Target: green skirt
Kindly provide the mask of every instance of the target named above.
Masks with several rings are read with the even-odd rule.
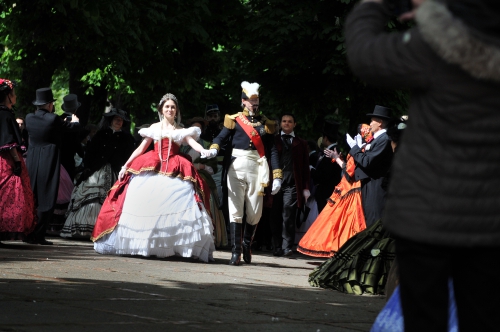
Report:
[[[379,220],[370,227],[350,238],[339,250],[335,255],[315,269],[309,276],[309,280],[310,286],[334,289],[346,293],[360,295],[365,293],[370,294],[384,294],[387,277],[392,263],[395,257],[395,245],[394,240],[383,227],[381,220]]]

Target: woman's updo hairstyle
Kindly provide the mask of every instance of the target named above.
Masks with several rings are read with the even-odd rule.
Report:
[[[7,79],[0,78],[0,102],[3,102],[16,86],[17,84],[13,81],[11,81]]]
[[[164,105],[166,101],[171,100],[175,103],[176,110],[176,114],[175,121],[176,127],[180,127],[181,118],[181,114],[178,102],[176,96],[170,93],[168,93],[163,96],[158,104],[157,109],[160,121],[163,121],[164,116],[163,115],[162,110]]]

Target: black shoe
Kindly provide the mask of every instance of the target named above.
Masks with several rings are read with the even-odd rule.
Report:
[[[273,255],[274,256],[283,256],[284,254],[284,253],[283,249],[279,248],[278,248],[274,250]]]
[[[229,263],[229,265],[233,265],[236,266],[240,265],[241,259],[241,254],[235,253],[233,253],[231,259]]]
[[[293,250],[291,249],[286,249],[283,251],[283,255],[286,256],[292,256],[293,254]]]
[[[36,240],[37,239],[31,236],[28,236],[27,238],[22,241],[29,244],[38,244],[38,241]]]
[[[53,245],[53,242],[48,241],[45,239],[41,239],[37,241],[38,244],[43,245]]]

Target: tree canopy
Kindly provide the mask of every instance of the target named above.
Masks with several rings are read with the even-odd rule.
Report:
[[[268,117],[277,118],[283,112],[295,114],[302,136],[316,138],[324,119],[340,121],[342,131],[353,130],[378,103],[391,107],[401,114],[406,112],[408,94],[403,91],[389,91],[367,86],[351,74],[346,61],[343,29],[346,15],[354,5],[354,0],[116,0],[99,1],[67,0],[0,0],[1,9],[0,34],[1,51],[0,75],[19,81],[17,111],[22,114],[33,111],[32,101],[37,88],[48,86],[78,95],[83,107],[79,113],[82,122],[95,122],[102,116],[107,100],[129,112],[136,124],[151,123],[158,118],[152,107],[169,91],[178,97],[183,118],[202,115],[206,104],[217,103],[222,113],[235,113],[240,110],[241,80],[261,83],[261,108]]]

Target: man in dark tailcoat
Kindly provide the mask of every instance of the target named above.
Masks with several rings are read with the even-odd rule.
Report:
[[[76,173],[75,158],[75,154],[78,154],[82,159],[84,156],[84,151],[82,146],[79,132],[71,131],[63,133],[60,150],[60,158],[61,164],[66,170],[72,180],[74,180]],[[63,97],[63,104],[61,107],[64,112],[61,118],[65,121],[72,121],[72,114],[76,114],[81,104],[78,99],[76,94],[70,94]]]
[[[385,107],[376,105],[373,113],[366,114],[371,118],[370,126],[374,139],[367,145],[362,144],[360,134],[354,139],[347,134],[347,142],[351,148],[349,153],[354,159],[356,164],[355,175],[355,180],[361,180],[361,184],[362,202],[366,225],[368,227],[381,218],[386,196],[386,189],[385,182],[388,175],[392,160],[393,152],[389,138],[386,133],[386,129],[391,119],[391,110]]]
[[[325,207],[327,200],[332,194],[335,187],[340,181],[341,177],[341,167],[336,163],[332,163],[331,158],[325,158],[323,150],[318,160],[315,171],[313,173],[313,179],[315,187],[315,196],[318,207],[318,213]],[[322,140],[322,145],[328,150],[337,151],[337,141],[339,124],[335,122],[330,122],[326,121],[324,125]]]
[[[228,205],[230,224],[232,255],[229,265],[239,265],[242,251],[245,263],[251,263],[251,246],[254,234],[262,214],[264,189],[268,186],[270,173],[269,172],[268,157],[270,162],[273,174],[272,195],[280,190],[282,174],[279,165],[278,156],[274,142],[274,134],[276,130],[276,125],[275,121],[270,120],[260,113],[259,106],[259,84],[246,82],[241,83],[242,89],[242,102],[243,112],[225,116],[224,127],[218,136],[214,139],[207,156],[211,158],[216,156],[221,146],[228,142],[225,156],[223,179],[227,181],[228,193]],[[246,218],[246,222],[242,242],[242,224],[244,214]]]
[[[56,202],[58,191],[60,171],[60,152],[61,136],[63,132],[74,130],[78,130],[80,127],[78,117],[73,114],[71,122],[65,121],[54,113],[54,100],[51,88],[41,88],[36,91],[36,100],[32,102],[37,108],[36,112],[27,115],[26,120],[26,128],[29,134],[30,144],[27,156],[27,166],[32,188],[34,195],[37,208],[38,219],[36,228],[28,242],[44,245],[50,245],[53,243],[45,240],[45,234],[46,228],[52,217],[54,208]]]
[[[271,226],[273,239],[274,253],[275,256],[289,256],[293,253],[292,248],[295,241],[295,222],[297,209],[303,207],[310,195],[309,186],[310,179],[308,146],[306,141],[296,136],[294,130],[296,125],[295,118],[292,114],[284,114],[281,118],[281,130],[280,135],[275,136],[275,143],[279,158],[279,163],[283,176],[283,180],[280,191],[274,195],[273,200]]]

